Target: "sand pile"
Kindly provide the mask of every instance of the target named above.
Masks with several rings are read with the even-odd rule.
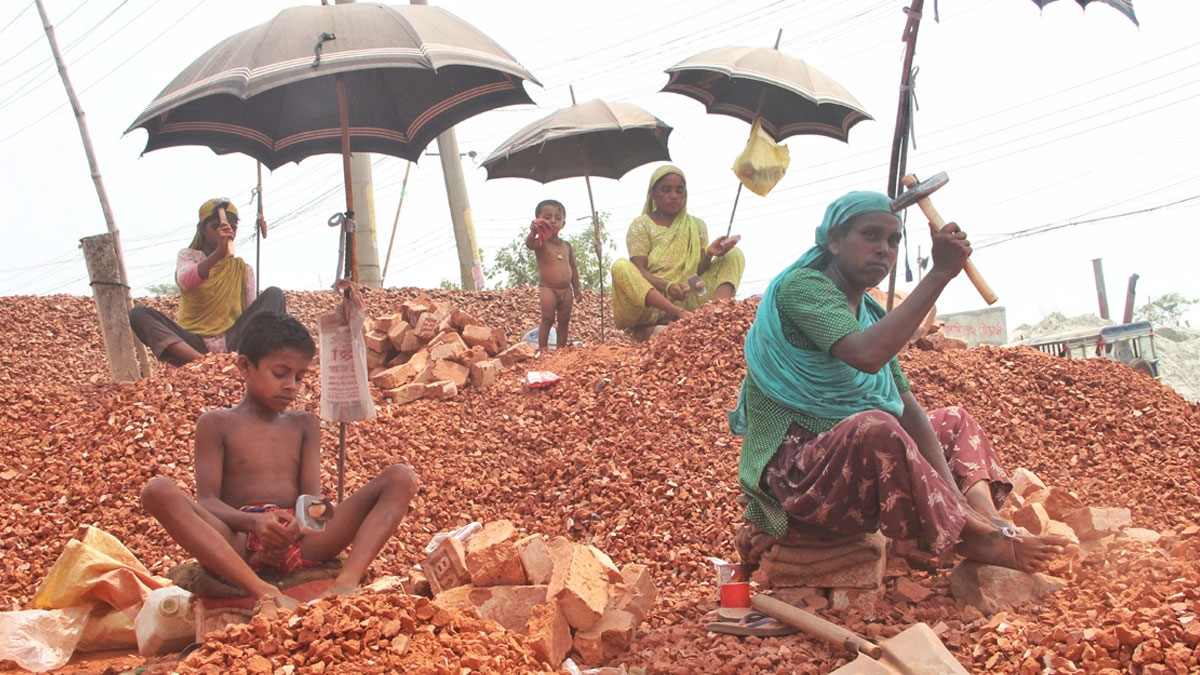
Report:
[[[658,673],[826,672],[845,660],[835,649],[803,635],[759,640],[707,634],[700,620],[717,599],[707,556],[734,558],[733,536],[740,519],[735,475],[740,441],[728,435],[724,410],[733,406],[744,367],[741,345],[755,308],[752,301],[710,304],[646,345],[604,344],[550,354],[505,371],[494,386],[445,401],[380,406],[379,420],[348,425],[347,488],[353,489],[395,460],[413,464],[422,482],[409,517],[370,574],[404,574],[433,534],[476,520],[510,519],[520,528],[599,547],[620,566],[637,562],[648,566],[660,594],[630,650],[617,660]],[[913,351],[901,356],[919,400],[968,407],[991,434],[1007,467],[1027,466],[1049,483],[1076,491],[1085,503],[1130,507],[1134,525],[1163,534],[1156,544],[1125,542],[1095,553],[1066,571],[1069,590],[989,618],[958,607],[949,595],[947,572],[919,573],[894,560],[888,572],[889,604],[878,621],[867,622],[853,609],[825,616],[873,637],[891,636],[916,620],[934,626],[969,671],[1036,672],[1062,658],[1083,669],[1114,668],[1161,672],[1197,668],[1200,564],[1200,407],[1117,363],[1068,361],[1027,349],[984,348],[944,352]],[[89,376],[105,371],[90,298],[3,298],[0,343],[12,357],[0,369],[0,430],[8,450],[0,456],[0,476],[8,496],[0,505],[0,604],[23,608],[78,523],[93,523],[120,538],[157,574],[186,557],[137,506],[138,490],[153,475],[167,475],[190,488],[193,421],[203,409],[236,403],[242,391],[230,357],[215,357],[129,385],[92,384]],[[504,326],[508,312],[534,318],[535,296],[528,291],[465,296],[459,306],[491,325]],[[291,294],[288,299],[309,324],[335,301],[330,294]],[[551,370],[564,379],[551,390],[524,391],[518,383],[524,369]],[[325,424],[323,442],[326,492],[334,486],[337,426]],[[893,588],[903,578],[932,592],[915,605]],[[299,406],[316,412],[318,395],[315,375]],[[397,291],[385,295],[389,307],[411,297]],[[247,652],[260,649],[250,640],[236,647]]]

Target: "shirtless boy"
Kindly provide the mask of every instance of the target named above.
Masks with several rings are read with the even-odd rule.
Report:
[[[323,531],[302,533],[291,509],[300,494],[321,494],[320,431],[319,418],[309,412],[288,410],[301,388],[316,349],[311,335],[295,318],[274,312],[264,312],[250,319],[243,331],[236,364],[245,381],[245,395],[237,407],[207,411],[197,420],[195,447],[195,501],[167,477],[154,477],[142,490],[142,504],[176,542],[194,556],[202,566],[258,599],[258,611],[271,618],[280,608],[292,610],[299,603],[256,575],[256,570],[268,567],[287,571],[331,560],[350,545],[350,552],[330,592],[343,594],[355,591],[369,565],[395,531],[418,487],[412,468],[393,464],[339,505]]]
[[[549,332],[557,317],[557,348],[564,348],[568,343],[568,328],[574,300],[582,300],[578,270],[571,245],[558,236],[565,223],[565,209],[559,201],[545,200],[538,204],[535,210],[535,219],[531,224],[531,231],[526,240],[526,246],[535,251],[539,277],[539,300],[541,312],[541,322],[539,332],[539,350],[546,350]]]

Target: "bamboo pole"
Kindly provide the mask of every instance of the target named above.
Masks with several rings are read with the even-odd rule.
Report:
[[[118,230],[108,200],[96,157],[93,148],[83,109],[75,93],[57,43],[54,31],[43,4],[42,0],[35,0],[52,53],[69,100],[75,115],[94,184],[108,230],[113,236],[113,247],[115,251],[120,284],[124,287],[124,300],[126,312],[133,309],[133,300]],[[148,377],[152,372],[145,346],[135,340],[135,351],[141,375]]]

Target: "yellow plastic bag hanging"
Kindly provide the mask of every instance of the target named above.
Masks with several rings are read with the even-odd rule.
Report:
[[[790,163],[789,148],[777,144],[761,127],[760,121],[756,121],[753,126],[745,149],[735,160],[732,170],[744,186],[760,196],[766,196],[783,177]]]

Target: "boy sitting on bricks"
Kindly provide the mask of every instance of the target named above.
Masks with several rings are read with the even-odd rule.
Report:
[[[300,494],[321,494],[320,429],[318,418],[310,412],[288,410],[298,393],[316,349],[310,333],[295,318],[274,312],[265,312],[248,321],[242,336],[236,364],[245,381],[245,395],[237,407],[207,411],[197,420],[195,447],[195,501],[167,477],[154,477],[142,490],[142,504],[180,546],[196,557],[200,565],[257,599],[256,611],[272,619],[280,609],[294,609],[299,603],[259,577],[254,571],[269,567],[285,572],[330,561],[350,545],[349,554],[329,593],[346,594],[356,589],[368,567],[396,529],[418,487],[414,472],[409,466],[394,464],[338,505],[324,531],[302,533],[291,508]]]

